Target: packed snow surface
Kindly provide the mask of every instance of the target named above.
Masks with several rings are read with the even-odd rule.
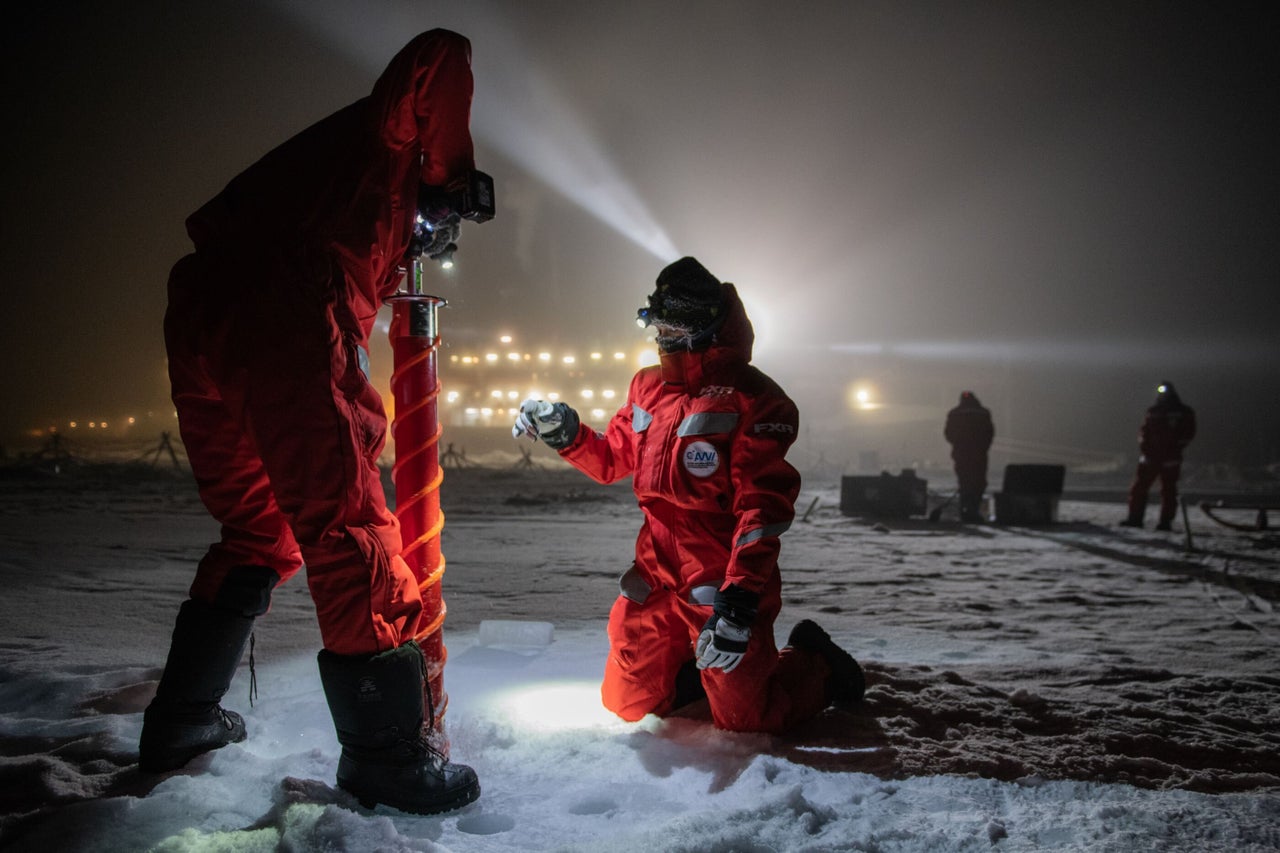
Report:
[[[1280,542],[1274,534],[1231,531],[1197,512],[1172,533],[1117,528],[1121,505],[1064,501],[1056,524],[1035,528],[848,517],[839,512],[839,479],[807,479],[797,522],[783,538],[784,609],[775,631],[780,642],[799,618],[814,618],[866,666],[867,700],[854,712],[832,711],[784,738],[719,732],[698,716],[625,724],[600,708],[598,683],[607,647],[604,624],[640,520],[628,485],[602,487],[539,456],[538,467],[449,470],[443,483],[448,720],[453,759],[476,767],[484,791],[479,801],[456,813],[426,818],[359,806],[332,784],[339,751],[315,666],[319,635],[303,577],[277,590],[271,612],[257,624],[254,649],[259,696],[250,706],[247,658],[223,704],[245,714],[250,737],[165,775],[138,772],[136,740],[196,561],[217,532],[186,476],[135,466],[0,472],[0,617],[0,848],[38,851],[758,851],[1280,850],[1280,671],[1277,667]]]

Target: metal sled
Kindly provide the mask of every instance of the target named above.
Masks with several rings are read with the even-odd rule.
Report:
[[[1219,524],[1231,529],[1250,532],[1270,530],[1268,512],[1280,510],[1280,495],[1240,495],[1201,501],[1200,508],[1207,516]],[[1250,524],[1232,521],[1215,514],[1215,510],[1251,510],[1256,513],[1254,523]]]

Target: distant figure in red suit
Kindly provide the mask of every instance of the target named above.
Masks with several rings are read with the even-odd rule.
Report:
[[[990,412],[982,405],[972,391],[963,391],[960,396],[958,405],[948,412],[943,435],[952,447],[952,456],[958,487],[958,495],[961,521],[965,523],[977,523],[982,521],[979,508],[987,483],[988,453],[994,437],[994,429]]]
[[[1184,449],[1196,435],[1196,419],[1194,410],[1182,402],[1172,383],[1163,381],[1158,387],[1156,401],[1147,411],[1139,432],[1139,445],[1140,455],[1134,479],[1128,495],[1128,517],[1122,522],[1123,526],[1142,527],[1149,490],[1158,477],[1161,483],[1161,510],[1156,530],[1169,531],[1178,508],[1177,484],[1179,479]]]

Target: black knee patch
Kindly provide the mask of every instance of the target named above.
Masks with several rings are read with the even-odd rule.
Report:
[[[228,573],[217,593],[214,604],[218,607],[251,618],[263,615],[268,611],[272,592],[280,580],[276,572],[264,566],[237,566]]]
[[[697,669],[695,660],[690,660],[685,662],[677,672],[675,680],[672,711],[706,697],[706,691],[701,679],[701,671]]]

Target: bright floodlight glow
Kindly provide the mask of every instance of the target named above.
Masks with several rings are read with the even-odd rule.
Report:
[[[572,364],[576,363],[576,357],[571,355],[567,355],[563,357],[562,362],[565,364]]]
[[[526,685],[505,690],[492,695],[491,706],[496,715],[505,718],[513,727],[539,733],[551,733],[582,729],[624,729],[628,725],[603,707],[601,702],[598,681],[562,681]]]
[[[638,354],[636,359],[638,367],[642,368],[657,365],[660,360],[659,353],[654,349],[645,349]]]
[[[474,3],[467,8],[475,31],[486,33],[482,43],[477,39],[474,60],[476,88],[471,120],[471,133],[629,240],[666,263],[680,257],[671,240],[567,98],[542,73],[499,12]],[[276,5],[372,73],[379,73],[409,34],[423,30],[418,4],[404,4],[401,8],[380,9],[377,16],[368,16],[363,4],[318,4],[289,0],[278,0]]]
[[[503,334],[499,339],[501,343],[507,344],[511,343],[513,339],[511,335],[507,334]]]
[[[540,352],[537,357],[539,361],[546,362],[551,361],[552,355],[548,352]]]
[[[485,358],[486,362],[493,363],[497,363],[499,356],[495,353],[486,353]]]
[[[769,304],[757,298],[752,291],[744,292],[739,290],[739,296],[752,326],[754,337],[753,351],[757,355],[763,353],[768,354],[769,350],[783,346],[783,331],[779,327],[780,313]]]
[[[596,408],[591,410],[591,416],[595,419],[599,420],[605,418],[606,414],[605,409]]]
[[[859,383],[849,388],[848,397],[850,406],[855,410],[872,411],[882,408],[882,404],[878,402],[876,390],[871,386],[865,383]]]

